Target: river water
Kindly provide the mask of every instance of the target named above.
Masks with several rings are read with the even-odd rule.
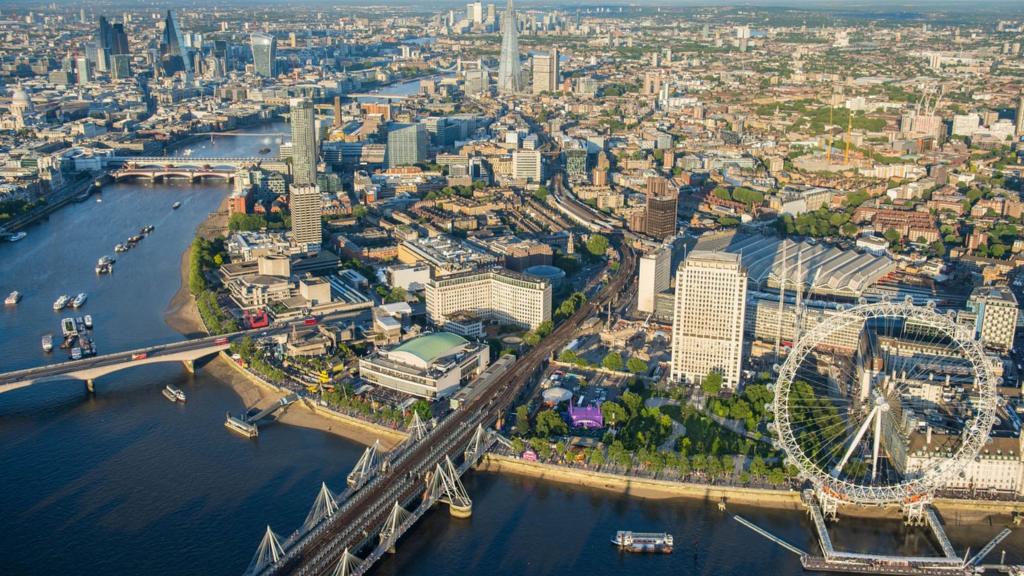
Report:
[[[113,374],[97,380],[95,396],[85,394],[83,384],[72,381],[42,384],[0,395],[0,535],[0,574],[123,574],[176,575],[241,574],[268,523],[283,537],[300,525],[322,481],[338,491],[363,447],[326,433],[283,425],[267,426],[256,442],[234,436],[223,428],[224,411],[242,408],[235,392],[202,369],[193,376],[174,365],[154,365]],[[374,571],[381,575],[484,574],[498,575],[586,573],[591,574],[799,574],[797,557],[744,528],[709,502],[651,501],[521,477],[472,472],[464,480],[475,505],[471,519],[451,519],[443,507],[427,515]],[[47,221],[28,228],[29,237],[16,244],[0,243],[0,295],[17,288],[26,296],[16,308],[0,310],[0,371],[64,359],[60,350],[45,356],[38,343],[43,332],[59,332],[59,315],[50,308],[59,293],[87,292],[90,300],[77,314],[92,314],[101,353],[180,339],[164,321],[164,311],[179,286],[179,260],[196,227],[227,193],[227,186],[128,182],[104,187],[99,204],[94,199],[59,210]],[[917,531],[906,531],[898,524],[843,519],[833,534],[838,546],[850,550],[932,554],[934,547]],[[812,527],[803,514],[737,507],[730,508],[805,550],[813,551]],[[620,555],[608,541],[616,530],[670,531],[676,538],[676,553],[670,556]],[[252,156],[267,143],[261,138],[221,138],[189,144],[196,156]],[[93,271],[95,260],[146,223],[157,229],[136,248],[119,256],[113,277],[97,277]],[[952,527],[950,533],[958,550],[977,549],[1001,527]],[[168,403],[159,392],[168,382],[184,388],[190,400],[186,405]],[[1001,547],[1020,555],[1024,542],[1017,533]],[[287,125],[275,124],[252,132],[287,132]]]

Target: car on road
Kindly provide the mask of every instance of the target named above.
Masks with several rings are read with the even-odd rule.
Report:
[[[139,352],[141,353],[136,353],[132,354],[131,359],[134,361],[145,359],[149,356],[147,352]]]

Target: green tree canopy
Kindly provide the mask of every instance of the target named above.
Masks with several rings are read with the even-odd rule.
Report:
[[[591,234],[586,243],[586,247],[589,253],[595,256],[603,256],[606,252],[609,246],[608,240],[605,236],[598,234]]]
[[[723,380],[720,373],[714,371],[711,372],[704,378],[701,386],[704,392],[711,396],[717,396],[721,390],[723,384]]]
[[[618,352],[612,351],[607,354],[602,361],[602,366],[609,370],[620,371],[623,367],[623,362],[621,356]]]

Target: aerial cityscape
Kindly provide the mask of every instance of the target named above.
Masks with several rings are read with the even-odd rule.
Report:
[[[1000,0],[833,3],[824,0],[546,3],[506,0],[431,4],[229,3],[37,2],[0,3],[0,443],[0,574],[293,575],[769,574],[1024,575],[1024,50],[1024,4]]]

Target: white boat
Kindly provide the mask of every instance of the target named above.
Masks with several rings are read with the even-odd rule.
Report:
[[[93,321],[92,316],[88,314],[84,316],[84,320],[83,323],[86,329],[90,329],[90,331],[93,327]]]
[[[650,553],[672,553],[674,544],[672,535],[667,533],[640,533],[629,531],[618,531],[610,541],[621,549],[629,552]]]
[[[53,310],[57,311],[61,310],[66,307],[70,300],[70,297],[65,294],[63,294],[54,302],[53,306]]]
[[[81,348],[77,347],[73,347],[71,351],[71,359],[74,360],[80,360],[82,357],[82,352]]]
[[[181,202],[180,201],[176,201],[173,205],[172,203],[172,209],[177,209],[181,206]]]
[[[76,309],[81,307],[86,302],[87,298],[87,294],[83,292],[78,294],[71,303],[71,306]]]
[[[47,334],[42,337],[41,342],[42,348],[45,352],[50,353],[53,349],[53,338],[52,334]]]
[[[21,298],[21,294],[16,289],[8,295],[4,301],[5,305],[15,305],[19,302]]]
[[[123,243],[119,243],[115,245],[114,250],[116,253],[120,253],[124,252],[128,250],[128,247]]]
[[[96,202],[98,203],[102,203],[102,198],[98,198],[100,197],[96,198]]]
[[[167,385],[164,390],[164,396],[173,401],[186,402],[186,397],[184,393],[181,389],[176,387],[172,385]]]
[[[21,231],[9,237],[9,241],[12,242],[16,242],[21,240],[27,237],[27,233],[23,231]]]

